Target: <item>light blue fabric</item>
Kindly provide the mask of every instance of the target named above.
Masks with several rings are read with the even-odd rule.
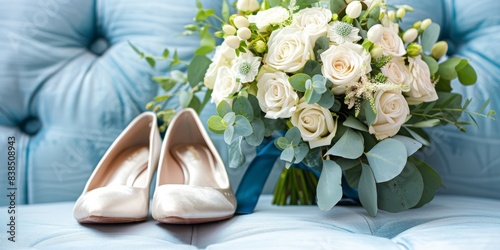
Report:
[[[72,202],[27,205],[19,207],[16,243],[8,242],[6,233],[1,233],[0,242],[1,249],[24,249],[28,248],[56,250],[77,249],[228,249],[379,249],[387,250],[392,249],[497,249],[500,244],[500,219],[499,200],[454,196],[437,196],[435,200],[423,207],[396,214],[382,211],[374,218],[367,215],[365,210],[359,206],[338,206],[327,212],[319,210],[317,206],[291,206],[283,207],[271,205],[272,195],[263,195],[253,214],[247,215],[238,215],[231,219],[215,223],[192,225],[168,225],[160,224],[151,219],[142,223],[103,225],[80,225],[72,217]],[[8,224],[7,218],[1,214],[0,221],[1,225]],[[6,207],[0,207],[0,211],[6,211]]]

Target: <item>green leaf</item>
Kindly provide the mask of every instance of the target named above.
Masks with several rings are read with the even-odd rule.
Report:
[[[407,156],[411,156],[412,155],[422,147],[422,144],[416,140],[413,139],[409,137],[398,135],[395,136],[391,138],[400,141],[405,147],[407,154]]]
[[[400,212],[411,208],[418,204],[422,196],[424,185],[422,176],[412,162],[408,162],[402,173],[390,181],[377,184],[378,202],[378,207],[383,210],[390,212]]]
[[[250,103],[252,107],[253,111],[253,116],[256,118],[261,118],[262,116],[262,112],[259,103],[258,99],[253,95],[248,94],[248,100]]]
[[[205,55],[213,51],[215,47],[211,46],[202,46],[200,47],[194,51],[194,54],[197,55]]]
[[[414,164],[422,176],[424,186],[422,196],[418,203],[413,207],[416,208],[421,207],[426,204],[430,202],[434,197],[439,187],[443,185],[442,179],[438,173],[431,167],[428,164],[413,157],[409,157],[409,161]]]
[[[197,85],[201,82],[203,81],[205,75],[208,68],[211,63],[210,59],[203,55],[197,55],[195,56],[194,56],[190,63],[188,67],[187,73],[188,79],[189,82],[191,87],[193,87]]]
[[[281,0],[268,0],[268,2],[271,7],[275,7],[280,5],[281,4]]]
[[[223,0],[222,3],[222,11],[221,9],[222,16],[224,21],[227,22],[229,21],[230,13],[229,6],[227,0]]]
[[[322,162],[323,164],[321,152],[320,148],[313,148],[315,149],[310,149],[307,155],[303,160],[302,163],[303,163],[307,166],[313,168],[317,168],[322,167]]]
[[[348,116],[346,120],[343,123],[344,126],[358,130],[366,132],[368,132],[368,129],[366,125],[353,116]]]
[[[223,119],[227,124],[229,126],[233,126],[236,119],[236,114],[234,112],[230,112],[225,115],[224,115]]]
[[[188,91],[180,91],[178,92],[179,100],[179,105],[183,108],[189,107],[188,106],[191,101],[193,97],[193,93],[192,93]]]
[[[234,131],[236,136],[241,136],[245,137],[250,135],[254,132],[250,123],[247,118],[241,115],[236,115],[236,117],[234,127],[235,131]]]
[[[235,131],[234,126],[228,126],[226,130],[224,132],[224,140],[226,143],[227,144],[231,145],[234,141],[234,137]],[[238,137],[236,138],[240,138],[242,137]]]
[[[301,162],[307,155],[309,151],[309,147],[308,144],[302,142],[301,144],[300,142],[298,146],[294,148],[295,160],[295,162],[293,163],[297,164]]]
[[[343,171],[350,169],[360,164],[360,161],[357,159],[347,159],[339,157],[334,159],[337,164],[341,167]]]
[[[171,90],[172,88],[176,86],[177,82],[171,78],[170,77],[166,77],[156,76],[152,78],[152,80],[159,83],[163,90],[167,91],[167,92]]]
[[[227,102],[224,100],[222,100],[217,106],[216,108],[217,112],[220,117],[223,117],[228,113],[232,112],[232,109],[228,102]]]
[[[156,63],[154,58],[150,57],[151,56],[146,56],[146,58],[145,58],[149,65],[154,68]]]
[[[458,78],[461,84],[462,83],[464,85],[470,85],[475,84],[477,80],[477,76],[476,72],[472,66],[468,64],[458,72]]]
[[[321,94],[317,94],[314,90],[315,89],[307,89],[305,93],[304,97],[308,104],[313,104],[318,102],[321,98]]]
[[[439,65],[438,73],[442,79],[447,80],[452,80],[456,78],[458,76],[456,67],[460,65],[463,59],[456,57],[447,60],[440,64]],[[465,62],[467,62],[466,59]]]
[[[421,39],[421,44],[424,51],[430,53],[434,45],[438,40],[440,33],[440,27],[437,23],[432,23],[432,24],[428,26],[422,34]]]
[[[164,49],[163,54],[162,54],[164,59],[168,58],[169,54],[169,50],[168,49]]]
[[[385,182],[391,180],[398,175],[399,175],[404,168],[407,161],[407,153],[404,144],[399,141],[395,139],[388,138],[381,141],[373,147],[370,151],[365,154],[371,167],[373,171],[377,183]]]
[[[301,140],[301,135],[300,130],[296,127],[295,126],[291,128],[286,132],[285,137],[293,146],[298,146]]]
[[[154,97],[153,101],[154,100],[156,102],[161,102],[166,100],[170,98],[172,96],[168,94],[164,95],[162,95]]]
[[[200,113],[202,108],[201,101],[200,102],[199,98],[195,95],[194,94],[189,104],[188,103],[188,107],[189,107],[195,110],[198,114]]]
[[[232,106],[233,110],[237,115],[241,115],[247,118],[249,120],[247,121],[252,121],[254,119],[253,108],[248,98],[240,96],[233,101],[233,105]]]
[[[243,155],[242,146],[243,138],[241,137],[232,142],[229,146],[229,167],[232,168],[236,168],[241,166],[245,163],[246,159],[244,153]]]
[[[438,72],[439,66],[436,60],[430,56],[424,55],[423,54],[422,59],[428,66],[432,75]]]
[[[264,123],[261,119],[257,118],[251,122],[253,133],[245,138],[245,140],[249,145],[254,146],[256,147],[261,145],[264,139],[265,128],[265,124]]]
[[[363,153],[364,145],[363,146],[364,140],[362,136],[359,132],[353,131],[352,129],[348,128],[346,132],[342,136],[325,155],[331,155],[338,156],[349,159],[356,159],[360,157]]]
[[[322,37],[317,38],[314,49],[315,53],[319,54],[322,52],[328,50],[330,46],[330,42],[329,38],[325,36],[320,36]]]
[[[288,79],[293,88],[298,91],[305,92],[306,90],[305,84],[307,80],[311,80],[312,78],[308,75],[303,73],[299,73],[294,75]]]
[[[344,0],[330,0],[330,8],[332,13],[338,13],[347,6]]]
[[[430,146],[430,142],[424,138],[414,131],[408,128],[409,127],[404,127],[409,133],[412,137],[422,144],[426,146]]]
[[[327,109],[329,109],[333,106],[335,102],[335,98],[334,94],[330,91],[326,91],[326,92],[322,94],[320,99],[317,102],[317,104]]]
[[[336,162],[329,160],[323,160],[323,168],[318,182],[317,189],[317,202],[318,206],[321,210],[326,211],[331,210],[338,202],[342,197],[343,192],[342,191],[341,183],[342,171],[340,167]]]
[[[321,66],[317,61],[313,60],[308,60],[305,65],[302,72],[312,77],[315,75],[320,75],[322,74],[321,70]]]
[[[288,140],[284,137],[280,137],[275,141],[275,145],[280,149],[283,150],[287,148],[287,147],[291,145],[290,144]]]
[[[360,177],[362,172],[362,168],[361,163],[360,163],[355,166],[344,171],[344,176],[349,186],[353,187],[354,188],[358,188],[359,184]]]
[[[363,100],[361,104],[363,113],[369,126],[370,126],[374,123],[376,118],[376,114],[373,110],[368,100]]]
[[[290,146],[283,150],[280,156],[280,159],[287,162],[292,163],[294,158],[294,150],[292,146]]]
[[[377,205],[377,193],[376,184],[373,172],[369,166],[363,163],[362,164],[362,170],[358,186],[358,192],[360,201],[364,208],[365,208],[369,215],[373,217],[377,215],[378,206]]]
[[[222,117],[218,116],[212,116],[207,120],[209,130],[217,134],[223,134],[224,132],[227,128],[227,124],[223,122]]]
[[[134,45],[129,41],[128,42],[129,46],[142,58],[144,57],[144,53],[141,51]]]

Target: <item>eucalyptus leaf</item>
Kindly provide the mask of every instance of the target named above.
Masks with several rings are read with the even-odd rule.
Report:
[[[307,61],[303,69],[303,72],[311,77],[318,74],[322,74],[321,69],[321,64],[314,60],[311,60]]]
[[[189,107],[195,110],[198,114],[201,113],[202,106],[201,102],[197,96],[195,95],[194,94],[189,104],[188,103],[188,107]]]
[[[421,44],[424,51],[430,53],[432,49],[432,48],[438,40],[440,33],[440,26],[435,23],[431,23],[425,30],[422,34],[421,37]]]
[[[301,140],[301,135],[300,130],[296,127],[295,126],[291,128],[286,132],[285,137],[288,141],[292,143],[293,146],[298,146]]]
[[[245,140],[249,145],[257,147],[258,146],[263,142],[264,138],[265,126],[264,122],[260,119],[256,118],[251,123],[253,133],[248,136],[245,137]]]
[[[411,208],[418,204],[422,196],[424,188],[424,184],[422,176],[413,163],[407,161],[407,163],[401,174],[389,181],[377,184],[378,202],[378,207],[383,210],[390,212],[400,212]]]
[[[217,106],[216,108],[217,112],[220,117],[223,117],[228,113],[232,112],[232,109],[228,102],[227,102],[224,100],[222,100]]]
[[[377,205],[377,190],[374,175],[370,167],[366,164],[362,163],[362,170],[358,186],[358,190],[359,198],[361,203],[368,213],[369,215],[373,217],[377,215],[378,206]]]
[[[309,151],[309,146],[305,143],[302,142],[301,144],[300,142],[298,146],[294,148],[295,159],[294,163],[297,164],[301,162],[307,155]]]
[[[361,162],[357,159],[347,159],[339,157],[338,157],[334,159],[337,164],[341,167],[343,171],[347,170],[359,165],[360,163]]]
[[[225,124],[220,116],[212,116],[207,120],[209,130],[217,134],[223,134],[226,129],[227,129],[227,125]]]
[[[253,112],[253,108],[248,98],[240,96],[233,101],[232,109],[237,115],[241,115],[247,118],[250,122],[253,120],[254,116]]]
[[[278,137],[280,138],[276,139],[275,144],[277,147],[278,148],[282,150],[286,149],[289,145],[290,147],[290,142],[284,137]]]
[[[342,175],[342,171],[340,167],[336,162],[329,160],[323,160],[323,168],[318,182],[317,189],[317,202],[318,206],[321,210],[326,211],[331,210],[338,202],[342,197],[343,192],[342,191],[341,181]]]
[[[243,154],[242,147],[243,139],[244,138],[240,137],[239,138],[233,141],[229,146],[229,167],[232,168],[236,168],[241,166],[245,163],[246,159],[245,155]]]
[[[336,98],[335,100],[334,94],[330,91],[326,91],[326,92],[322,94],[320,99],[317,102],[317,104],[327,109],[329,109],[334,105]]]
[[[247,118],[241,115],[236,115],[235,120],[234,128],[234,132],[236,136],[241,136],[245,137],[250,135],[254,132],[250,123]]]
[[[180,91],[178,92],[179,100],[179,105],[184,108],[188,107],[188,105],[191,101],[193,97],[193,93],[192,93],[188,91]]]
[[[344,126],[358,130],[366,132],[368,132],[368,129],[366,125],[353,116],[348,116],[344,122],[343,123]]]
[[[412,137],[422,144],[426,146],[430,146],[432,144],[429,141],[424,138],[414,131],[406,127],[404,127],[409,133]]]
[[[369,126],[370,126],[374,123],[376,118],[376,114],[372,108],[369,101],[367,100],[363,100],[361,104],[362,110],[363,113]]]
[[[422,144],[416,140],[413,139],[409,137],[398,135],[395,136],[391,138],[399,141],[404,144],[407,154],[407,156],[411,156],[412,155],[422,147]]]
[[[370,165],[373,171],[377,183],[385,182],[391,180],[395,177],[399,175],[404,168],[407,161],[407,154],[406,149],[403,143],[395,139],[388,138],[381,141],[373,147],[370,151],[365,154]]]
[[[293,162],[295,153],[294,154],[294,149],[291,145],[281,152],[280,159],[285,161],[291,163]]]
[[[363,153],[364,145],[363,146],[364,140],[362,135],[357,132],[352,130],[353,129],[348,128],[346,132],[342,136],[333,146],[330,150],[327,151],[326,155],[331,155],[338,156],[349,159],[356,159],[360,157]]]
[[[313,148],[315,149],[310,149],[306,157],[303,159],[302,163],[311,168],[318,168],[322,167],[323,162],[320,148]]]
[[[330,8],[332,13],[337,13],[337,14],[348,5],[346,3],[344,0],[330,0]]]
[[[262,111],[260,107],[258,99],[253,95],[248,94],[248,100],[250,103],[253,109],[253,116],[256,118],[261,118],[262,116]]]
[[[475,84],[477,80],[477,76],[476,72],[472,66],[468,64],[466,66],[459,71],[457,72],[459,81],[464,85],[470,85]]]
[[[306,89],[305,85],[307,80],[311,80],[312,78],[308,75],[303,73],[299,73],[294,75],[288,79],[293,88],[298,91],[305,92],[306,90]]]
[[[202,82],[208,68],[211,63],[211,60],[204,55],[195,55],[191,61],[189,65],[187,70],[188,80],[190,84],[191,88],[199,84],[198,83]]]
[[[414,164],[422,176],[423,180],[424,187],[422,196],[418,203],[413,208],[417,208],[422,206],[430,202],[434,197],[439,187],[443,185],[442,179],[438,173],[430,166],[428,164],[413,157],[408,160]]]
[[[234,126],[228,126],[224,132],[224,141],[228,144],[230,145],[233,141],[234,136],[235,132],[235,130]]]
[[[234,123],[236,119],[236,114],[233,112],[229,112],[224,115],[223,120],[228,124],[226,125],[230,126],[234,125]]]
[[[344,170],[344,176],[349,186],[354,188],[358,188],[360,177],[362,172],[362,168],[361,163],[360,163],[355,166],[346,170]]]
[[[436,73],[438,71],[439,67],[438,63],[437,62],[433,57],[425,55],[424,56],[423,54],[422,59],[428,66],[432,75]]]

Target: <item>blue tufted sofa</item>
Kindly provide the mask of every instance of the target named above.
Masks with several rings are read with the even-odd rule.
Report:
[[[498,249],[500,244],[500,159],[497,154],[500,143],[500,125],[497,121],[479,120],[479,128],[471,127],[466,135],[448,127],[431,130],[434,146],[419,153],[421,157],[437,169],[443,177],[446,186],[431,203],[422,208],[397,214],[382,212],[375,218],[370,218],[360,206],[339,206],[328,212],[322,212],[316,207],[278,207],[270,205],[271,196],[263,194],[254,214],[237,216],[231,220],[201,225],[164,225],[151,221],[126,225],[80,225],[72,218],[72,207],[97,162],[120,131],[137,115],[144,110],[144,105],[159,91],[149,76],[166,72],[164,64],[152,69],[133,52],[126,42],[130,41],[148,53],[160,53],[165,46],[177,49],[182,59],[189,59],[198,39],[181,37],[182,27],[191,21],[195,7],[194,1],[146,0],[22,0],[14,1],[0,0],[0,249],[90,249],[149,249],[164,248],[187,249],[419,249]],[[469,88],[453,83],[454,90],[474,99],[471,107],[476,108],[491,96],[491,108],[500,110],[500,16],[500,2],[495,0],[407,0],[418,11],[408,14],[409,24],[429,16],[443,28],[441,36],[450,46],[449,54],[470,58],[478,73],[478,84]],[[15,144],[15,185],[10,185],[7,166],[9,137]],[[228,169],[232,185],[236,189],[244,169]],[[227,150],[222,139],[214,134],[213,138],[225,159]],[[15,242],[9,241],[10,233],[10,216],[15,216]],[[265,188],[270,191],[280,168],[278,163]],[[11,195],[15,191],[15,215],[10,213]],[[204,119],[215,111],[208,107],[203,114]],[[217,5],[218,1],[205,0],[205,4]],[[399,0],[390,3],[403,3]]]

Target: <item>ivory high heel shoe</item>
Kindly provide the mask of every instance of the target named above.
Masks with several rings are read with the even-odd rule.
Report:
[[[73,210],[75,219],[82,223],[122,223],[146,220],[149,210],[149,193],[152,176],[156,169],[160,153],[161,139],[157,126],[157,118],[153,112],[145,112],[134,119],[112,144],[98,164],[86,185]]]
[[[162,223],[183,224],[201,223],[226,219],[233,216],[236,208],[236,200],[230,186],[226,170],[223,162],[194,109],[183,109],[175,116],[169,126],[162,146],[156,186],[152,204],[152,215],[155,220]]]

